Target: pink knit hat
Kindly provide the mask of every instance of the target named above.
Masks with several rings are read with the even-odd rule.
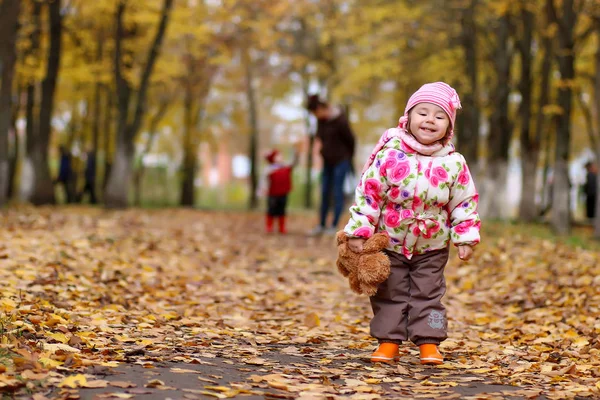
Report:
[[[443,82],[426,83],[414,93],[409,99],[405,109],[404,115],[400,118],[398,127],[407,130],[408,116],[411,109],[416,105],[420,103],[430,103],[438,106],[444,110],[450,119],[450,133],[447,142],[451,139],[454,133],[454,128],[456,116],[456,111],[461,108],[460,98],[454,88]]]

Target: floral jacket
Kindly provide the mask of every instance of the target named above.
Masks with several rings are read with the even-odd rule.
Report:
[[[344,230],[348,236],[368,238],[376,232],[386,232],[390,237],[390,245],[387,249],[400,253],[410,259],[414,255],[445,248],[451,240],[455,245],[476,245],[480,240],[480,219],[477,212],[478,194],[464,158],[460,153],[454,151],[454,146],[450,143],[430,156],[422,155],[406,145],[400,138],[396,137],[388,141],[376,155],[371,165],[365,171],[355,191],[355,202],[350,209],[351,217]]]

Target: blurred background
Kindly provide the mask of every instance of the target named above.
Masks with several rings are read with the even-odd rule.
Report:
[[[305,110],[306,96],[315,93],[346,108],[359,145],[354,165],[359,169],[384,129],[395,126],[410,95],[425,82],[443,80],[457,88],[463,107],[458,116],[455,143],[468,162],[479,187],[483,218],[550,222],[556,231],[566,233],[574,222],[594,223],[585,207],[591,198],[597,204],[595,162],[600,152],[600,4],[598,0],[149,0],[0,0],[0,204],[98,203],[110,207],[140,206],[145,207],[190,206],[201,208],[249,209],[263,207],[256,191],[266,152],[277,147],[291,161],[293,147],[301,143],[300,165],[295,170],[291,209],[317,208],[321,161],[314,143],[315,122]]]

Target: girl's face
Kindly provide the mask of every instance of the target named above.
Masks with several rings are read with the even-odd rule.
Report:
[[[409,115],[409,132],[412,133],[419,142],[426,145],[434,143],[445,137],[448,131],[450,120],[448,116],[441,107],[430,103],[418,103],[411,111]]]

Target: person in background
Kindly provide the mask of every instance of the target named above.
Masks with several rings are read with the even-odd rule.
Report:
[[[64,189],[66,201],[67,203],[71,203],[75,201],[74,181],[73,176],[71,155],[69,151],[66,146],[62,145],[59,148],[60,159],[59,160],[59,170],[57,178],[54,180],[54,184],[61,184]]]
[[[321,189],[320,224],[311,231],[309,235],[335,234],[344,205],[344,181],[347,175],[352,169],[352,161],[355,150],[355,136],[349,124],[348,118],[340,107],[334,106],[320,99],[318,95],[312,95],[308,97],[307,108],[317,119],[317,126],[316,137],[320,144],[323,163]],[[330,208],[330,203],[333,195],[333,218],[329,227],[327,223]]]
[[[90,204],[97,204],[97,200],[95,191],[96,183],[96,161],[95,152],[91,149],[86,152],[86,161],[84,177],[85,178],[85,182],[83,190],[79,196],[80,201],[83,201],[83,196],[87,193],[89,193],[89,200]]]
[[[292,188],[292,173],[294,168],[298,162],[298,153],[297,148],[294,153],[294,158],[291,164],[285,164],[282,159],[280,152],[276,149],[272,149],[265,157],[268,165],[259,186],[259,195],[263,196],[267,195],[266,232],[272,233],[275,219],[278,219],[278,229],[280,234],[286,234],[286,214],[288,195]]]
[[[594,162],[590,161],[585,164],[586,174],[586,178],[585,182],[583,186],[583,191],[585,195],[586,199],[586,216],[589,220],[593,220],[595,217],[595,213],[597,194],[597,175],[598,171],[597,164]]]

